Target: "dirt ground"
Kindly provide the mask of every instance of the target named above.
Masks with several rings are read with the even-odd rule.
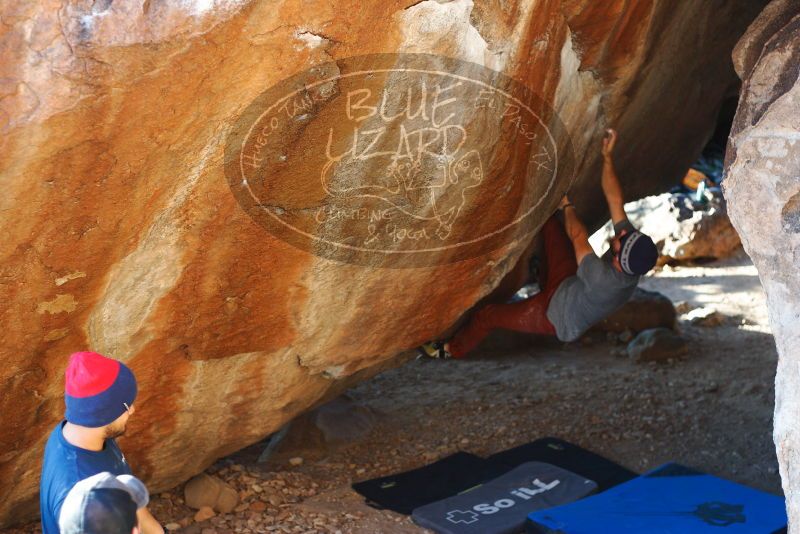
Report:
[[[619,354],[620,345],[598,332],[577,343],[567,345],[535,337],[499,331],[488,338],[470,359],[459,361],[416,360],[351,389],[335,410],[324,418],[308,416],[293,424],[287,437],[266,463],[258,463],[264,442],[221,460],[207,471],[233,483],[243,500],[235,512],[196,522],[193,511],[182,503],[182,487],[153,497],[151,508],[155,516],[173,531],[202,534],[237,532],[339,532],[345,534],[426,532],[404,516],[370,508],[349,487],[351,482],[414,468],[459,450],[486,455],[545,436],[561,437],[602,454],[636,471],[644,471],[671,460],[765,490],[780,494],[780,483],[772,440],[773,387],[777,356],[768,323],[764,296],[754,267],[742,252],[734,258],[709,264],[665,269],[643,281],[642,287],[694,306],[711,306],[728,318],[717,327],[693,326],[682,320],[678,328],[692,348],[684,359],[664,364],[638,364]],[[35,526],[5,532],[36,532]]]

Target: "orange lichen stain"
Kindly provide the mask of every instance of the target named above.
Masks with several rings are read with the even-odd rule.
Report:
[[[518,48],[523,53],[527,53],[527,60],[519,62],[516,71],[505,73],[513,78],[521,81],[545,102],[551,103],[560,79],[561,52],[562,46],[565,41],[568,29],[561,13],[561,0],[544,0],[537,7],[535,16],[530,17],[528,26],[522,36],[522,40]],[[538,46],[541,41],[546,40],[547,46]],[[546,122],[550,117],[542,117]]]
[[[602,4],[588,0],[563,0],[562,6],[572,37],[572,44],[581,59],[581,70],[592,70],[608,82],[616,80],[624,69],[629,69],[643,49],[643,45],[649,28],[649,23],[655,12],[656,5],[652,1],[630,2],[623,0],[608,0]]]
[[[69,334],[70,328],[58,328],[60,329],[55,329],[48,332],[44,337],[44,341],[55,341],[61,339],[65,337]]]
[[[128,363],[137,378],[139,393],[135,402],[136,409],[136,419],[130,421],[131,431],[122,443],[123,449],[129,457],[132,468],[137,476],[146,480],[152,478],[159,470],[159,466],[147,460],[148,456],[158,455],[159,442],[182,430],[177,428],[177,417],[183,403],[181,399],[185,394],[185,383],[192,370],[191,363],[182,357],[180,350],[166,351],[163,338],[148,344],[136,358],[131,359]]]

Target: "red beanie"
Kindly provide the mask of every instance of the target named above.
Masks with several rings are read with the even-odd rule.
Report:
[[[89,427],[102,427],[112,422],[124,413],[133,403],[137,394],[137,384],[132,371],[122,363],[94,352],[76,352],[71,355],[65,374],[65,391],[66,419],[73,424]]]

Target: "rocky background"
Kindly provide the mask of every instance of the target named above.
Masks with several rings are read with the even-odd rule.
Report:
[[[443,331],[501,280],[527,244],[523,235],[487,255],[434,268],[379,269],[339,263],[293,248],[256,225],[234,200],[223,172],[225,136],[244,108],[266,88],[295,73],[327,61],[375,52],[422,52],[463,59],[500,71],[530,87],[557,111],[569,132],[575,157],[573,176],[561,177],[557,190],[572,188],[575,203],[595,227],[606,214],[599,196],[599,146],[603,127],[616,126],[622,139],[615,158],[626,190],[632,198],[656,192],[679,180],[712,132],[719,106],[739,85],[730,60],[732,47],[766,2],[742,0],[708,2],[556,0],[329,2],[218,0],[180,2],[88,0],[28,2],[13,0],[0,4],[0,174],[4,191],[0,198],[0,317],[3,327],[0,363],[0,526],[35,517],[43,441],[63,412],[63,372],[69,353],[86,347],[126,361],[138,376],[137,432],[121,442],[135,470],[156,492],[173,486],[210,466],[214,460],[262,438],[296,415],[404,358],[403,352]],[[788,197],[783,218],[791,231],[796,207]],[[559,201],[554,193],[546,199],[544,215]]]
[[[757,267],[770,310],[770,324],[775,338],[779,356],[776,380],[774,436],[792,532],[800,522],[800,472],[797,459],[800,454],[800,436],[797,423],[800,417],[800,391],[797,384],[800,361],[800,330],[798,324],[800,305],[800,186],[800,4],[791,0],[776,0],[770,4],[752,25],[737,46],[733,56],[737,72],[743,80],[743,88],[726,155],[726,178],[723,183],[732,222],[740,234],[745,249]]]

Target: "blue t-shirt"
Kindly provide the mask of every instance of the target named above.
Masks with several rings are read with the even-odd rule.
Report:
[[[64,499],[72,487],[79,481],[98,473],[106,471],[115,475],[132,474],[123,454],[113,439],[106,439],[102,451],[91,451],[77,447],[67,442],[62,433],[66,421],[61,421],[51,433],[46,445],[40,485],[40,506],[43,530],[43,534],[59,534],[58,518]]]

